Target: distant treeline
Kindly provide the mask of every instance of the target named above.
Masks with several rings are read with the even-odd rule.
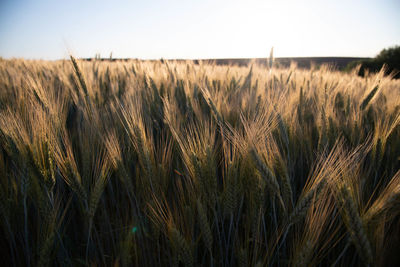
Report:
[[[385,74],[392,74],[394,78],[399,79],[400,77],[400,46],[395,46],[385,49],[383,49],[375,58],[358,60],[349,63],[345,70],[351,70],[359,66],[358,75],[363,76],[369,72],[376,72],[380,70],[385,64]]]

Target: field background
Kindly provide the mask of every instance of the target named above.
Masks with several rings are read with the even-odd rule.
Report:
[[[0,60],[0,241],[3,264],[18,266],[133,266],[351,266],[393,266],[400,261],[397,249],[400,245],[400,208],[400,81],[384,75],[383,71],[359,77],[356,71],[343,73],[326,66],[307,69],[296,67],[280,68],[254,63],[242,66],[226,66],[188,61],[77,61],[73,58],[69,61],[52,61]]]
[[[288,68],[293,63],[300,68],[310,68],[313,66],[329,65],[339,70],[345,69],[348,64],[355,61],[367,60],[371,58],[349,57],[281,57],[273,59],[275,66],[285,67]],[[268,64],[268,58],[223,58],[219,59],[207,59],[193,60],[193,63],[197,64],[200,62],[207,64],[227,65],[232,66],[248,66],[249,64],[266,65]],[[110,58],[100,58],[96,59],[90,58],[86,58],[85,61],[99,60],[110,61]],[[111,58],[111,61],[129,61],[133,59]],[[187,61],[184,59],[176,59],[171,61],[181,62]],[[148,60],[151,61],[158,61],[156,60]]]

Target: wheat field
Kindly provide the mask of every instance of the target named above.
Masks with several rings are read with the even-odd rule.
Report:
[[[210,63],[162,61],[78,61],[71,56],[71,60],[49,61],[0,60],[0,242],[3,266],[393,266],[399,262],[400,230],[400,81],[384,75],[384,70],[360,78],[354,73],[344,73],[327,66],[305,70],[295,67],[281,68],[252,64],[246,67],[220,66]]]

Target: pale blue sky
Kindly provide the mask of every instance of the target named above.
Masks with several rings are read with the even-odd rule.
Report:
[[[41,59],[57,59],[67,57],[69,52],[78,57],[93,57],[97,52],[107,58],[112,51],[114,57],[153,58],[214,58],[267,57],[271,46],[274,46],[275,56],[352,56],[373,57],[383,48],[400,44],[400,0],[380,0],[360,1],[342,0],[330,1],[312,0],[282,1],[233,0],[229,1],[205,0],[200,1],[178,0],[165,1],[157,0],[128,1],[82,0],[57,1],[43,0],[0,0],[0,56],[5,58],[18,57]]]

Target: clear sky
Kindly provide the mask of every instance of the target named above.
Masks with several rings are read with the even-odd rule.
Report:
[[[107,58],[113,52],[113,57],[154,58],[212,58],[267,57],[272,46],[277,57],[294,56],[350,56],[373,57],[383,48],[400,44],[400,0],[367,0],[363,1],[341,0],[331,1],[313,0],[281,1],[233,0],[229,1],[207,0],[196,1],[184,0],[143,0],[139,1],[95,0],[53,0],[0,0],[0,56],[5,58],[18,57],[41,59],[53,59],[66,58],[69,52],[78,57],[94,57],[97,52]]]

